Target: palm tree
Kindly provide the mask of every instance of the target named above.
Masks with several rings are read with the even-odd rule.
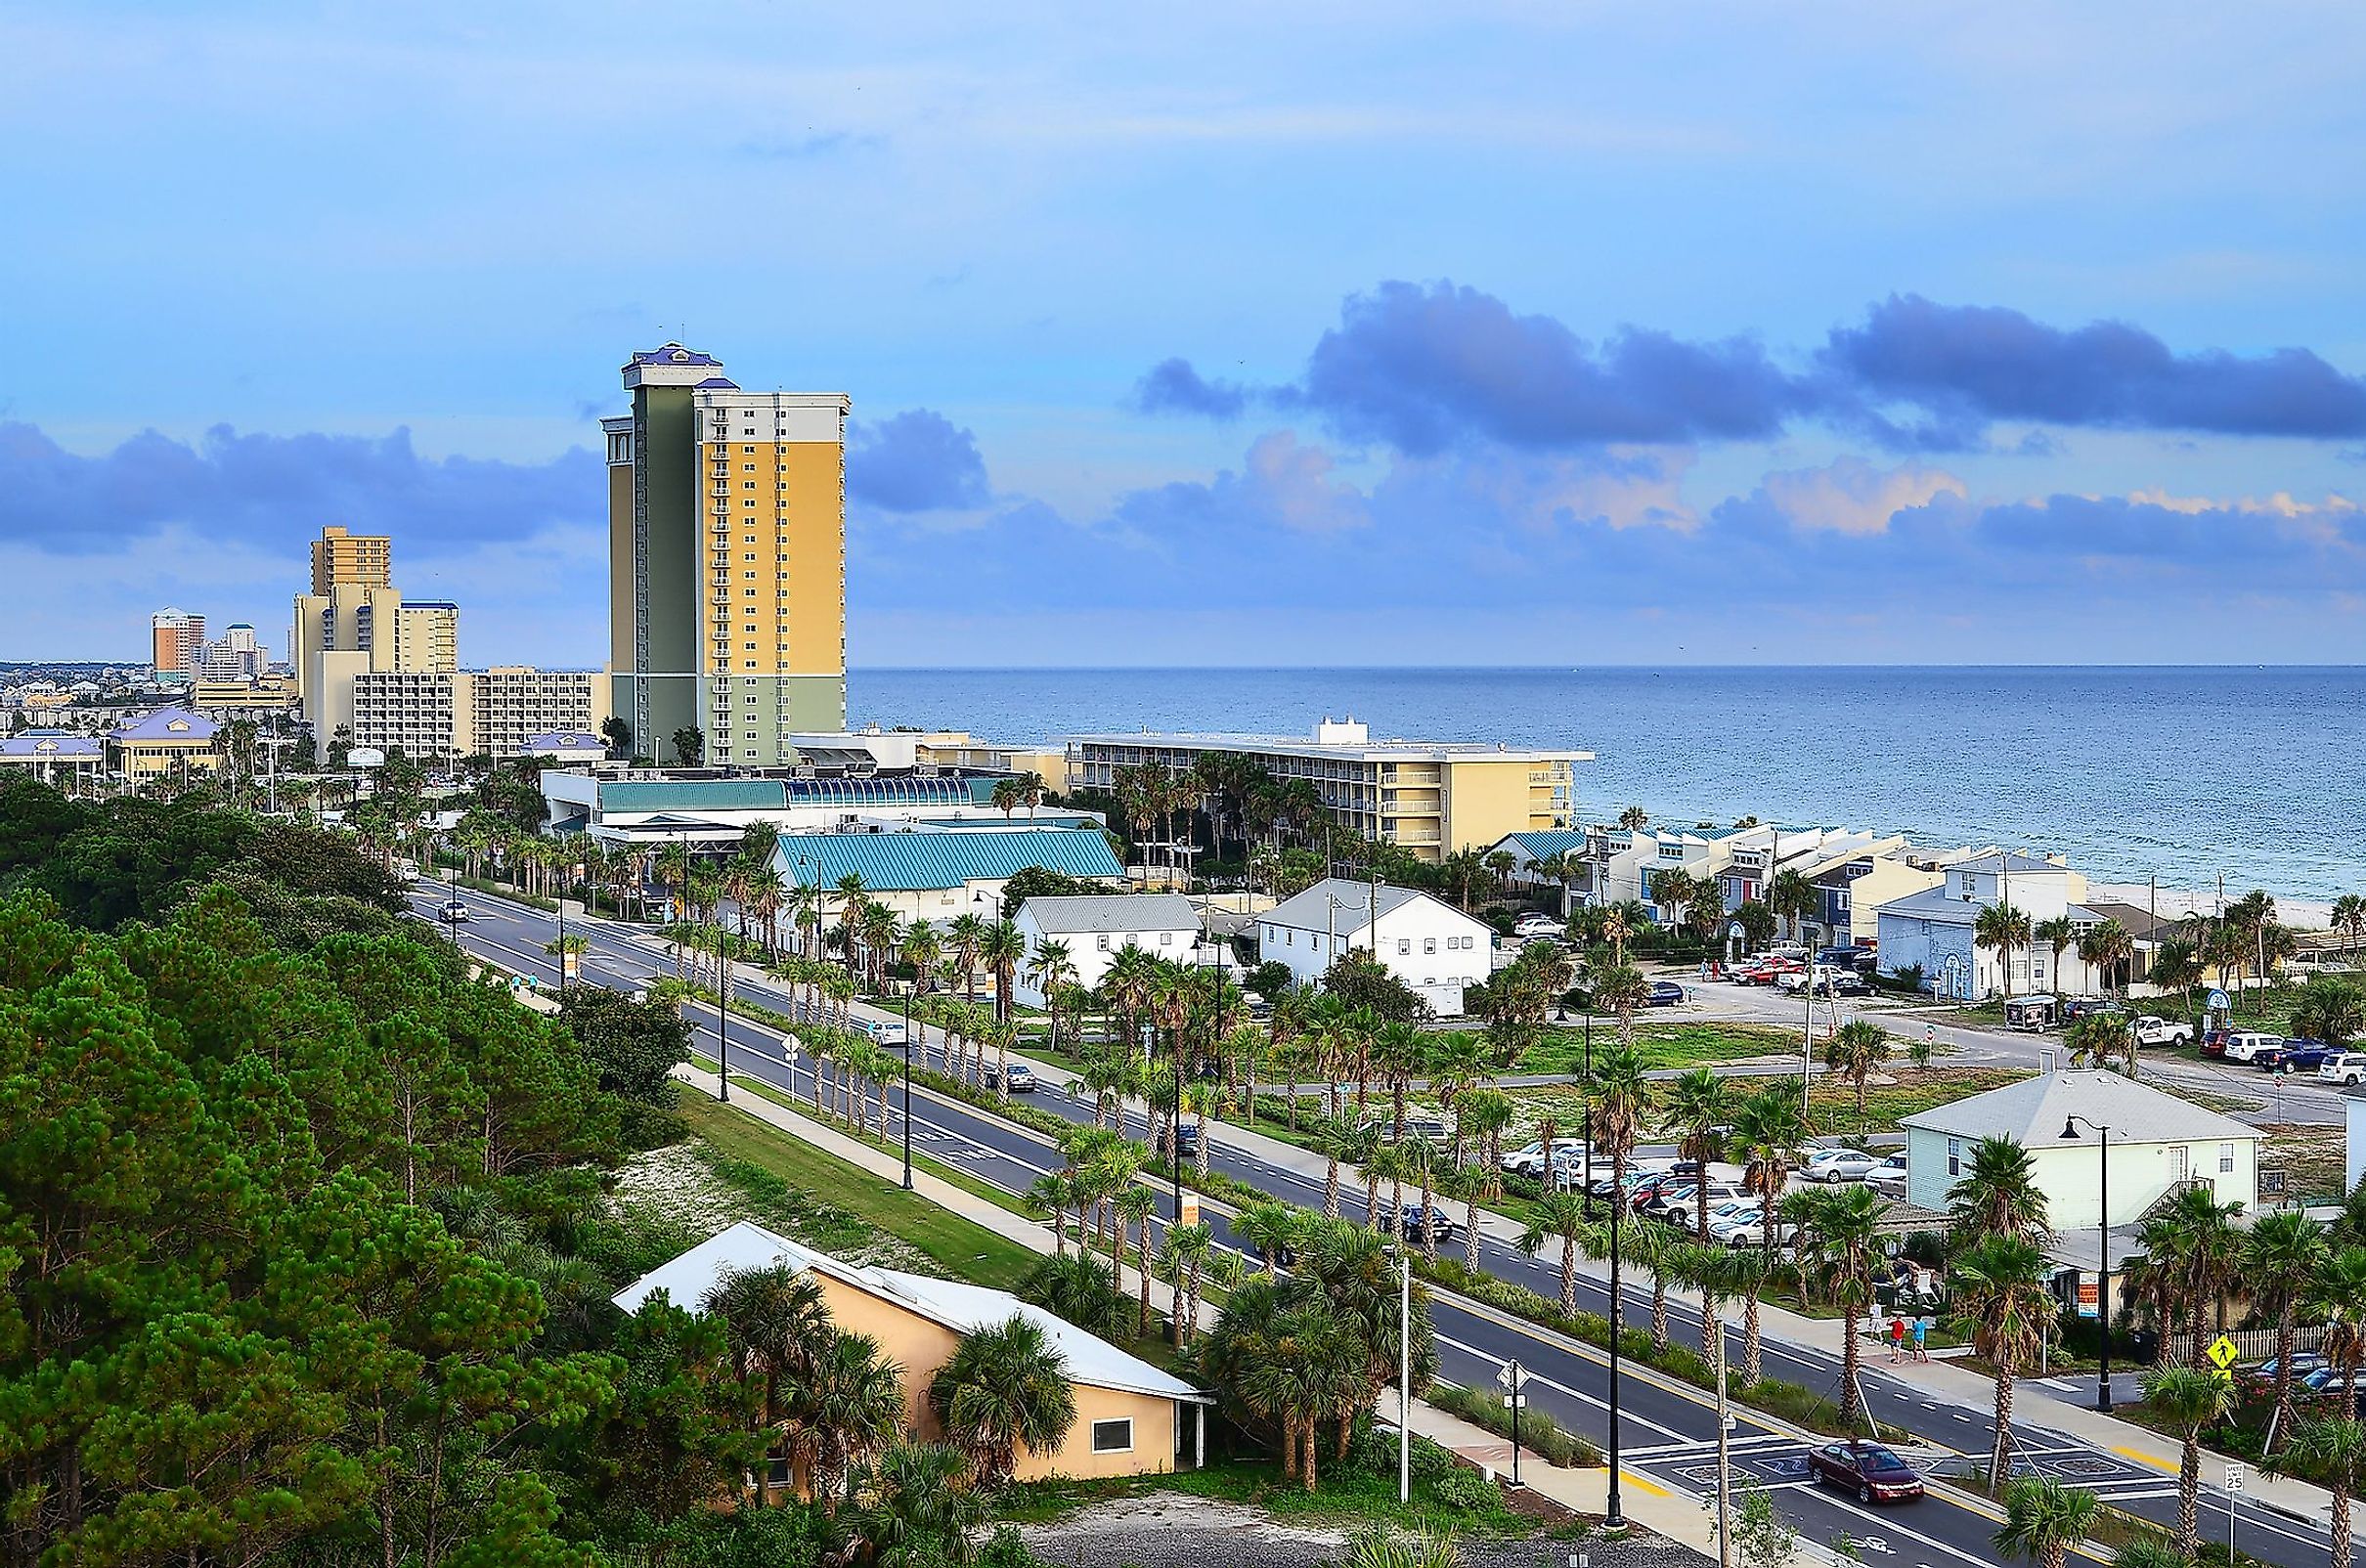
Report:
[[[2182,1016],[2192,1015],[2192,990],[2203,979],[2205,968],[2200,948],[2194,940],[2182,936],[2156,940],[2148,975],[2149,981],[2164,990],[2178,990],[2183,996]]]
[[[2056,991],[2065,991],[2061,976],[2062,953],[2067,949],[2079,944],[2081,935],[2077,924],[2067,913],[2033,923],[2030,935],[2030,945],[2045,944],[2049,949],[2050,961],[2047,973]]]
[[[963,913],[948,924],[946,944],[952,959],[959,967],[965,1001],[975,1001],[975,978],[985,935],[986,922],[976,913]]]
[[[735,1371],[743,1381],[762,1377],[761,1420],[769,1444],[778,1444],[790,1413],[783,1396],[784,1388],[793,1390],[837,1338],[820,1286],[811,1276],[781,1263],[767,1268],[728,1271],[709,1289],[699,1305],[702,1312],[723,1318]],[[758,1480],[760,1501],[770,1505],[772,1481],[768,1464]]]
[[[973,1534],[988,1515],[987,1503],[965,1484],[968,1464],[960,1452],[944,1444],[898,1444],[856,1472],[851,1488],[858,1502],[848,1530],[848,1552],[859,1550],[872,1568],[960,1568],[978,1558]]]
[[[996,1018],[1006,1021],[1010,1015],[1012,990],[1018,967],[1028,957],[1025,936],[1011,920],[1001,919],[987,925],[981,939],[979,956],[987,967],[995,988]]]
[[[1573,1315],[1576,1310],[1576,1261],[1582,1248],[1590,1256],[1598,1251],[1598,1233],[1582,1196],[1555,1190],[1528,1206],[1529,1222],[1520,1239],[1521,1250],[1533,1253],[1549,1240],[1557,1238],[1560,1243],[1560,1302],[1563,1313]]]
[[[2348,1407],[2355,1410],[2358,1374],[2366,1368],[2366,1247],[2352,1244],[2335,1249],[2320,1268],[2310,1291],[2314,1308],[2327,1324],[2321,1350],[2328,1363],[2343,1373]]]
[[[1115,1211],[1117,1250],[1121,1256],[1127,1226],[1132,1226],[1135,1236],[1134,1254],[1138,1291],[1136,1337],[1148,1335],[1151,1316],[1150,1287],[1153,1273],[1152,1256],[1152,1222],[1159,1206],[1156,1192],[1128,1175],[1112,1203]]]
[[[2277,1370],[2268,1452],[2273,1454],[2277,1440],[2289,1434],[2293,1418],[2293,1359],[2299,1306],[2305,1300],[2332,1252],[2319,1223],[2296,1209],[2261,1216],[2251,1229],[2243,1247],[2243,1275],[2262,1313],[2273,1313],[2277,1331]]]
[[[2004,997],[2009,1000],[2014,995],[2011,958],[2014,948],[2029,945],[2032,925],[2026,912],[2008,904],[1999,903],[1983,907],[1974,920],[1974,943],[1976,948],[1995,951],[1998,955]]]
[[[885,1356],[876,1340],[866,1335],[839,1333],[809,1367],[791,1401],[792,1417],[801,1435],[800,1445],[815,1496],[828,1513],[835,1513],[849,1468],[854,1462],[889,1446],[900,1430],[907,1410],[897,1366]]]
[[[1860,1388],[1862,1358],[1860,1320],[1873,1301],[1871,1263],[1877,1247],[1879,1199],[1863,1185],[1797,1195],[1799,1209],[1809,1221],[1801,1229],[1799,1247],[1804,1273],[1824,1297],[1842,1310],[1844,1325],[1842,1421],[1852,1431],[1862,1416]]]
[[[1798,941],[1804,921],[1818,908],[1820,900],[1813,886],[1796,867],[1775,871],[1768,886],[1764,900],[1770,912],[1786,921],[1792,940]]]
[[[1730,1257],[1721,1278],[1729,1296],[1740,1298],[1744,1305],[1743,1341],[1738,1371],[1745,1387],[1760,1380],[1762,1373],[1761,1307],[1764,1295],[1780,1274],[1770,1249],[1729,1248]],[[1765,1230],[1770,1239],[1776,1229],[1774,1211],[1770,1207]]]
[[[2337,1051],[2344,1048],[2361,1033],[2366,1033],[2366,995],[2351,981],[2331,977],[2315,977],[2305,983],[2294,1012],[2292,1025],[2294,1034],[2322,1041]]]
[[[2331,1568],[2347,1568],[2351,1560],[2351,1510],[2361,1467],[2366,1467],[2366,1426],[2350,1416],[2304,1419],[2294,1427],[2282,1451],[2265,1457],[2261,1468],[2270,1475],[2297,1475],[2325,1486],[2333,1493],[2330,1515],[2332,1546]]]
[[[1280,1253],[1295,1250],[1300,1241],[1304,1227],[1302,1211],[1288,1203],[1275,1200],[1248,1204],[1239,1211],[1232,1222],[1232,1232],[1244,1244],[1257,1251],[1267,1275],[1274,1274]]]
[[[1732,1113],[1733,1098],[1730,1082],[1708,1067],[1686,1070],[1669,1085],[1663,1119],[1667,1129],[1679,1135],[1679,1154],[1699,1163],[1704,1178],[1695,1184],[1693,1236],[1704,1239],[1708,1236],[1707,1215],[1710,1183],[1706,1180],[1707,1165],[1725,1156],[1726,1135],[1721,1130]]]
[[[2037,1241],[2049,1233],[2046,1196],[2036,1181],[2032,1155],[2017,1140],[2002,1136],[1982,1138],[1973,1146],[1970,1161],[1949,1198],[1950,1238],[1956,1247],[1968,1246],[1983,1237],[2009,1236]]]
[[[2366,897],[2356,893],[2345,893],[2333,900],[2330,913],[2332,929],[2346,937],[2350,951],[2355,951],[2361,936],[2366,936]]]
[[[2106,919],[2079,936],[2078,950],[2082,962],[2103,977],[2106,987],[2111,987],[2113,977],[2118,979],[2118,989],[2125,993],[2132,979],[2133,939],[2124,925],[2116,919]]]
[[[2005,1519],[1992,1540],[2004,1556],[2027,1558],[2042,1568],[2062,1568],[2071,1549],[2084,1541],[2100,1514],[2100,1501],[2092,1490],[2067,1487],[2051,1477],[2037,1476],[2016,1480],[2005,1490]]]
[[[1175,1349],[1185,1350],[1195,1332],[1202,1276],[1215,1253],[1212,1229],[1205,1223],[1169,1226],[1161,1258],[1161,1273],[1173,1286],[1172,1323]]]
[[[997,1487],[1014,1476],[1020,1447],[1047,1456],[1063,1444],[1077,1416],[1066,1356],[1052,1344],[1041,1326],[1016,1315],[1004,1323],[975,1330],[965,1336],[932,1381],[928,1398],[948,1442],[963,1454],[982,1487]]]
[[[1795,1097],[1779,1086],[1751,1092],[1734,1111],[1732,1143],[1744,1161],[1744,1188],[1761,1199],[1762,1211],[1772,1217],[1785,1191],[1798,1148],[1809,1136],[1805,1115]],[[1764,1227],[1762,1244],[1771,1273],[1776,1226],[1771,1222]]]
[[[1029,963],[1027,972],[1030,982],[1045,999],[1049,1020],[1051,1048],[1056,1052],[1060,1047],[1060,1032],[1062,993],[1076,981],[1078,974],[1070,945],[1065,940],[1047,937],[1038,943]]]
[[[1625,1233],[1623,1250],[1625,1258],[1644,1268],[1651,1276],[1650,1337],[1655,1352],[1666,1353],[1671,1337],[1669,1285],[1683,1260],[1685,1243],[1680,1234],[1668,1226],[1648,1223],[1636,1225]]]
[[[1950,1281],[1957,1325],[1972,1337],[1979,1354],[1993,1366],[1994,1378],[1994,1436],[1990,1466],[1990,1495],[1994,1497],[2008,1474],[2014,1379],[2037,1360],[2052,1331],[2056,1305],[2046,1285],[2051,1272],[2046,1257],[2034,1241],[2017,1234],[2000,1232],[1985,1235],[1956,1258]]]
[[[1889,1035],[1878,1024],[1858,1018],[1841,1026],[1827,1043],[1823,1060],[1828,1071],[1850,1083],[1854,1089],[1857,1114],[1862,1119],[1866,1109],[1866,1091],[1868,1080],[1887,1060],[1889,1053]]]
[[[2145,1402],[2148,1414],[2181,1438],[2182,1452],[2179,1479],[2179,1515],[2174,1540],[2177,1551],[2189,1560],[2195,1555],[2198,1542],[2202,1446],[2200,1436],[2203,1429],[2224,1418],[2232,1410],[2235,1397],[2232,1382],[2194,1369],[2170,1367],[2156,1372],[2145,1383]]]

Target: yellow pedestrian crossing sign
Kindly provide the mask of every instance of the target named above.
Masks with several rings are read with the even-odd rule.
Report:
[[[2222,1372],[2228,1369],[2239,1355],[2238,1348],[2229,1336],[2222,1334],[2207,1347],[2206,1353],[2211,1362]]]

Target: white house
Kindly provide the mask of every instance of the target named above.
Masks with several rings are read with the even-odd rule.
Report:
[[[2096,980],[2073,951],[2065,951],[2057,974],[2050,949],[2042,942],[2012,948],[2009,986],[1999,951],[1978,947],[1973,938],[1981,911],[2003,901],[2026,915],[2033,926],[2066,914],[2081,929],[2099,924],[2103,917],[2082,905],[2087,893],[2086,878],[2060,861],[2014,851],[1996,851],[1948,865],[1941,884],[1883,904],[1875,912],[1881,967],[1892,974],[1915,965],[1938,995],[1973,1001],[1995,994],[2092,990]]]
[[[1337,957],[1359,948],[1371,951],[1384,967],[1423,996],[1434,1011],[1447,1016],[1462,1013],[1464,989],[1486,980],[1492,969],[1493,933],[1485,924],[1424,893],[1383,884],[1378,890],[1376,920],[1371,883],[1335,878],[1320,882],[1257,916],[1260,958],[1289,965],[1298,984],[1316,984]]]
[[[2097,1123],[2108,1128],[2110,1222],[2115,1227],[2133,1225],[2169,1191],[2187,1182],[2208,1183],[2219,1203],[2238,1202],[2256,1211],[2260,1130],[2109,1070],[2087,1069],[2051,1072],[1906,1116],[1908,1203],[1944,1212],[1952,1190],[1971,1163],[1973,1148],[1983,1137],[2010,1137],[2029,1151],[2036,1184],[2047,1197],[2049,1225],[2058,1233],[2093,1230],[2102,1217],[2105,1157]]]
[[[1098,989],[1117,954],[1130,944],[1171,962],[1193,962],[1201,933],[1200,920],[1190,899],[1179,893],[1122,894],[1032,897],[1024,901],[1013,920],[1026,938],[1030,964],[1022,968],[1013,995],[1024,1005],[1040,1008],[1046,1003],[1041,988],[1031,976],[1032,960],[1047,939],[1066,943],[1078,984]]]

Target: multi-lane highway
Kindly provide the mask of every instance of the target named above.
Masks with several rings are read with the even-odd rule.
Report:
[[[1994,1521],[1983,1502],[1942,1488],[1923,1503],[1872,1509],[1806,1480],[1804,1434],[1736,1407],[1733,1458],[1736,1479],[1768,1487],[1802,1535],[1822,1544],[1847,1539],[1862,1559],[1936,1568],[1994,1563]],[[1606,1353],[1461,1298],[1437,1292],[1431,1316],[1444,1378],[1491,1389],[1504,1363],[1516,1358],[1529,1372],[1530,1405],[1606,1448],[1610,1438],[1610,1383]],[[1618,1435],[1628,1485],[1702,1492],[1713,1488],[1716,1419],[1710,1395],[1626,1362],[1619,1381]],[[996,1116],[925,1090],[915,1093],[911,1110],[913,1141],[934,1158],[1017,1193],[1060,1161],[1048,1138]],[[2073,1436],[2049,1432],[2025,1409],[2015,1430],[2025,1464],[2097,1493],[2116,1506],[2168,1524],[2175,1515],[2175,1477]],[[1890,1376],[1875,1360],[1862,1376],[1868,1411],[1890,1440],[1919,1464],[1988,1452],[1994,1435],[1988,1409],[1949,1404],[1905,1376]],[[542,949],[555,934],[555,918],[523,905],[468,894],[473,921],[456,927],[462,947],[507,970],[555,981],[555,964]],[[570,922],[569,932],[586,937],[578,980],[635,989],[666,967],[657,944],[605,922]],[[2245,1503],[2238,1505],[2237,1545],[2264,1561],[2311,1568],[2329,1558],[2326,1526]],[[796,1057],[778,1032],[734,1017],[726,1035],[732,1070],[801,1097],[811,1094],[811,1059]],[[1320,1207],[1322,1179],[1228,1140],[1219,1126],[1209,1156],[1213,1169],[1303,1206]],[[1767,1372],[1830,1394],[1840,1378],[1835,1356],[1768,1340]],[[1480,1255],[1487,1271],[1551,1295],[1557,1291],[1557,1265],[1487,1237]],[[2205,1497],[2203,1538],[2224,1540],[2226,1499],[2213,1489]],[[734,991],[771,1010],[790,1013],[795,1001],[782,989],[751,983]],[[1065,1118],[1090,1122],[1089,1104],[1047,1092],[1036,1103]],[[1581,1306],[1607,1312],[1607,1285],[1581,1275]],[[1629,1285],[1625,1303],[1628,1324],[1648,1326],[1648,1295]],[[1698,1344],[1698,1319],[1679,1306],[1677,1339]],[[1230,1241],[1226,1208],[1203,1199],[1203,1215]],[[420,886],[415,912],[431,920],[442,891]],[[694,1009],[712,1055],[719,1022],[711,1009]],[[1147,1137],[1140,1113],[1128,1111],[1128,1131]]]

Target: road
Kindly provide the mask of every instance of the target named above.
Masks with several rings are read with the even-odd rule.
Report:
[[[1994,1519],[1979,1501],[1942,1488],[1921,1504],[1871,1509],[1807,1482],[1802,1434],[1735,1407],[1738,1475],[1775,1491],[1779,1507],[1803,1535],[1823,1544],[1847,1537],[1865,1559],[1933,1568],[1994,1563]],[[1492,1388],[1499,1368],[1515,1357],[1531,1372],[1530,1405],[1607,1449],[1610,1432],[1610,1371],[1605,1353],[1459,1297],[1435,1292],[1431,1324],[1445,1379]],[[1629,1485],[1702,1489],[1714,1486],[1715,1414],[1710,1395],[1626,1362],[1619,1383],[1618,1438]],[[986,1112],[923,1090],[912,1097],[913,1143],[934,1158],[1016,1193],[1060,1162],[1050,1139]],[[1872,1357],[1862,1378],[1869,1415],[1911,1460],[1924,1465],[1958,1455],[1986,1456],[1994,1436],[1988,1409],[1945,1404]],[[2175,1512],[2173,1477],[2025,1420],[2015,1426],[2025,1464],[2092,1490],[2119,1507],[2169,1524]],[[542,948],[556,933],[553,916],[471,893],[472,922],[457,928],[462,947],[506,969],[555,983],[555,967]],[[588,939],[577,979],[617,988],[637,988],[665,967],[658,947],[604,922],[570,922],[570,932]],[[2264,1561],[2314,1568],[2330,1554],[2325,1526],[2265,1511],[2253,1503],[2240,1505],[2239,1545]],[[791,1059],[781,1034],[734,1016],[726,1035],[732,1070],[804,1098],[811,1094],[811,1059]],[[1322,1180],[1230,1144],[1219,1132],[1210,1151],[1211,1168],[1304,1207],[1320,1208]],[[1769,1340],[1766,1372],[1830,1395],[1840,1382],[1837,1357]],[[1480,1255],[1486,1271],[1551,1295],[1557,1293],[1557,1266],[1488,1239]],[[1063,1094],[1041,1094],[1035,1103],[1066,1118],[1089,1124],[1090,1106]],[[2204,1539],[2225,1538],[2225,1498],[2213,1490],[2204,1502]],[[785,1014],[795,999],[768,985],[749,984],[733,993]],[[1581,1275],[1580,1306],[1607,1313],[1607,1285]],[[1648,1295],[1629,1285],[1624,1316],[1632,1327],[1648,1328]],[[1698,1316],[1676,1307],[1676,1341],[1699,1344]],[[1203,1217],[1232,1245],[1224,1205],[1202,1199]],[[692,1007],[712,1054],[719,1021],[711,1008]],[[431,920],[440,893],[421,889],[414,912]],[[1143,1117],[1128,1111],[1127,1132],[1147,1139]]]

